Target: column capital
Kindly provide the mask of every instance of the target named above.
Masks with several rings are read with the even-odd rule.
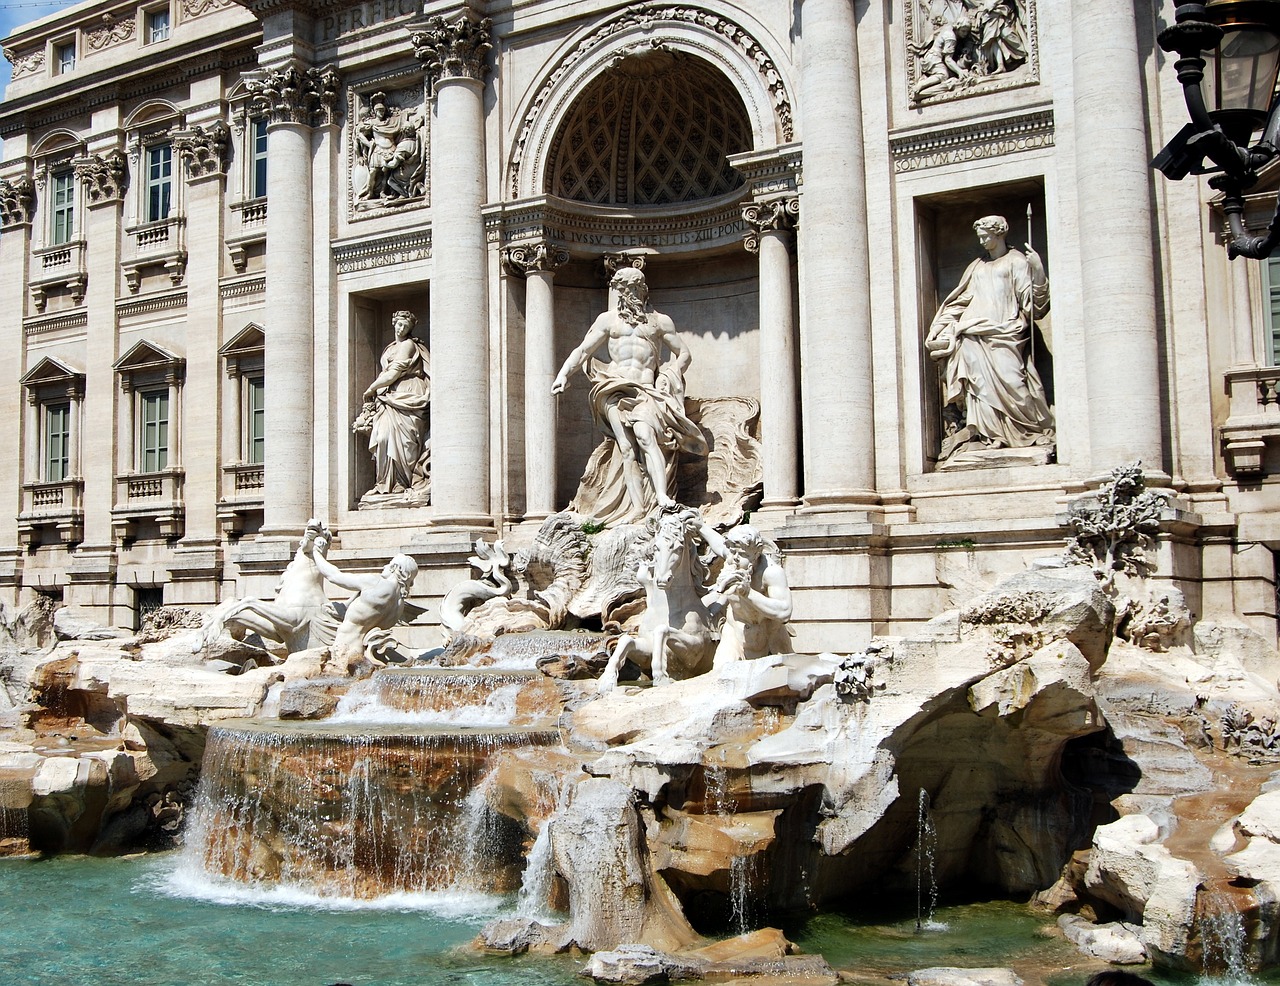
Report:
[[[266,113],[269,124],[291,123],[309,126],[333,123],[340,84],[338,73],[330,67],[304,67],[297,64],[290,64],[278,68],[259,70],[245,74],[245,83],[255,107]]]
[[[645,254],[619,253],[604,253],[602,259],[606,280],[611,280],[620,268],[631,267],[642,270],[645,265]]]
[[[229,161],[230,141],[230,127],[220,120],[212,123],[207,127],[199,126],[177,129],[171,132],[174,147],[185,166],[188,179],[192,181],[210,177],[221,177],[225,175]]]
[[[491,48],[491,21],[487,18],[476,19],[465,11],[451,20],[438,16],[427,19],[410,36],[417,57],[422,61],[432,87],[441,80],[459,78],[483,82],[488,72],[487,54]]]
[[[72,162],[76,178],[84,185],[90,206],[110,204],[122,200],[129,183],[124,153],[117,148],[104,153],[87,155],[76,159]]]
[[[525,277],[536,272],[553,273],[570,260],[569,251],[562,246],[546,241],[507,246],[503,252],[503,263],[508,272],[516,276]]]
[[[760,236],[769,232],[785,232],[793,230],[798,224],[799,214],[799,197],[786,197],[760,202],[752,202],[742,206],[742,217],[748,228],[743,235],[743,245],[748,252],[755,253],[759,251]]]
[[[35,186],[31,176],[21,175],[15,178],[7,180],[0,180],[0,227],[8,228],[30,223],[35,204]]]

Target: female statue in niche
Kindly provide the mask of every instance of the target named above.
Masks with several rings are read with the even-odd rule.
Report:
[[[1049,283],[1039,255],[1028,246],[1025,254],[1006,245],[1008,222],[1001,216],[986,216],[973,224],[980,243],[987,254],[969,265],[956,288],[945,298],[929,329],[924,346],[938,364],[943,387],[943,412],[949,428],[939,458],[952,459],[963,453],[1054,445],[1054,424],[1042,383],[1029,353],[1035,318],[1043,317],[1049,310]]]
[[[395,339],[384,350],[380,361],[381,371],[364,392],[364,404],[352,430],[368,435],[368,446],[375,463],[375,485],[362,499],[362,504],[385,502],[383,498],[394,497],[395,502],[428,503],[430,490],[429,461],[430,356],[426,345],[412,335],[417,323],[417,317],[410,311],[396,311],[392,317]]]

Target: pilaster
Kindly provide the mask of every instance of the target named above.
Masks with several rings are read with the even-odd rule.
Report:
[[[18,437],[10,454],[0,457],[0,586],[14,586],[20,573],[21,557],[18,540],[18,515],[21,511],[23,449],[38,441],[38,431],[18,429],[18,422],[23,421],[24,405],[20,379],[24,371],[24,295],[20,288],[16,300],[0,308],[0,418],[10,423],[11,433]],[[31,249],[31,219],[35,204],[34,182],[27,173],[0,180],[0,277],[9,285],[26,285],[29,274]]]

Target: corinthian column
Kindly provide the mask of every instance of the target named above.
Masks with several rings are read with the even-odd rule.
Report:
[[[1096,477],[1121,464],[1140,458],[1148,471],[1164,472],[1161,419],[1159,351],[1155,320],[1154,264],[1151,243],[1150,168],[1142,101],[1135,96],[1143,91],[1133,4],[1111,0],[1071,0],[1072,55],[1079,225],[1082,235],[1082,318],[1085,336],[1091,471]]]
[[[454,19],[430,18],[411,39],[433,85],[435,116],[431,145],[431,206],[433,269],[430,297],[433,369],[432,432],[432,495],[435,524],[492,525],[489,495],[489,358],[487,304],[487,254],[482,209],[485,200],[483,91],[491,22],[463,14]]]
[[[798,198],[788,198],[743,206],[742,215],[748,227],[743,243],[747,250],[759,255],[759,299],[760,393],[764,487],[763,507],[784,507],[796,504],[798,490],[797,399],[790,241],[799,206]]]
[[[268,118],[267,219],[266,227],[269,264],[265,288],[266,339],[264,365],[267,408],[267,452],[264,473],[264,534],[287,535],[302,531],[312,511],[314,422],[313,391],[314,342],[311,141],[313,125],[329,122],[338,93],[338,77],[332,70],[289,65],[252,73],[245,80],[255,104]]]
[[[872,357],[866,191],[856,23],[852,0],[803,0],[801,98],[803,134],[803,207],[806,219],[800,230],[802,268],[800,277],[805,303],[800,335],[802,376],[805,500],[808,507],[839,509],[875,503]]]
[[[35,187],[31,177],[24,173],[0,181],[0,270],[6,283],[18,286],[19,293],[28,282],[30,266],[31,226],[35,203]],[[0,366],[3,376],[0,386],[0,413],[15,431],[24,415],[24,398],[20,381],[24,368],[23,360],[25,299],[15,291],[9,303],[0,308]],[[31,470],[25,478],[16,442],[11,442],[9,454],[0,457],[0,584],[15,584],[20,563],[18,517],[22,507],[22,482],[38,478],[38,470]],[[38,450],[41,439],[38,422],[28,427],[25,438],[29,458],[33,447]]]
[[[557,368],[555,359],[553,282],[555,271],[569,260],[569,254],[564,248],[544,242],[509,247],[504,255],[505,265],[511,273],[526,278],[525,334],[525,520],[543,520],[556,511],[556,474],[557,458],[556,401],[551,392]]]

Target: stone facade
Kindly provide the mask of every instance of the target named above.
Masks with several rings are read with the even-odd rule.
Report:
[[[1178,83],[1153,46],[1167,3],[875,0],[856,17],[851,0],[683,5],[358,3],[186,0],[153,9],[92,0],[27,26],[4,42],[15,75],[0,106],[1,415],[14,438],[0,461],[0,597],[14,603],[45,592],[103,622],[127,627],[158,602],[207,607],[231,597],[267,596],[311,517],[325,518],[337,534],[330,556],[343,570],[370,571],[401,551],[420,566],[413,599],[427,611],[408,636],[432,645],[440,600],[463,577],[476,535],[528,543],[542,520],[568,505],[598,438],[581,390],[553,400],[552,377],[603,307],[616,265],[642,262],[654,305],[678,325],[690,351],[687,397],[758,401],[763,491],[751,519],[782,547],[792,588],[797,649],[854,650],[876,632],[899,633],[1063,546],[1066,503],[1123,463],[1141,458],[1149,484],[1173,492],[1150,558],[1198,616],[1235,617],[1275,636],[1275,549],[1280,546],[1280,368],[1272,367],[1264,270],[1224,258],[1208,186],[1165,183],[1147,164],[1185,117]],[[988,214],[1007,217],[1011,249],[1031,241],[1052,281],[1052,307],[1013,341],[1041,378],[1054,425],[1051,455],[977,457],[939,469],[947,430],[942,381],[924,342],[936,312],[981,251],[972,224]],[[400,311],[412,312],[430,364],[430,499],[361,505],[376,480],[366,434],[352,432]]]

